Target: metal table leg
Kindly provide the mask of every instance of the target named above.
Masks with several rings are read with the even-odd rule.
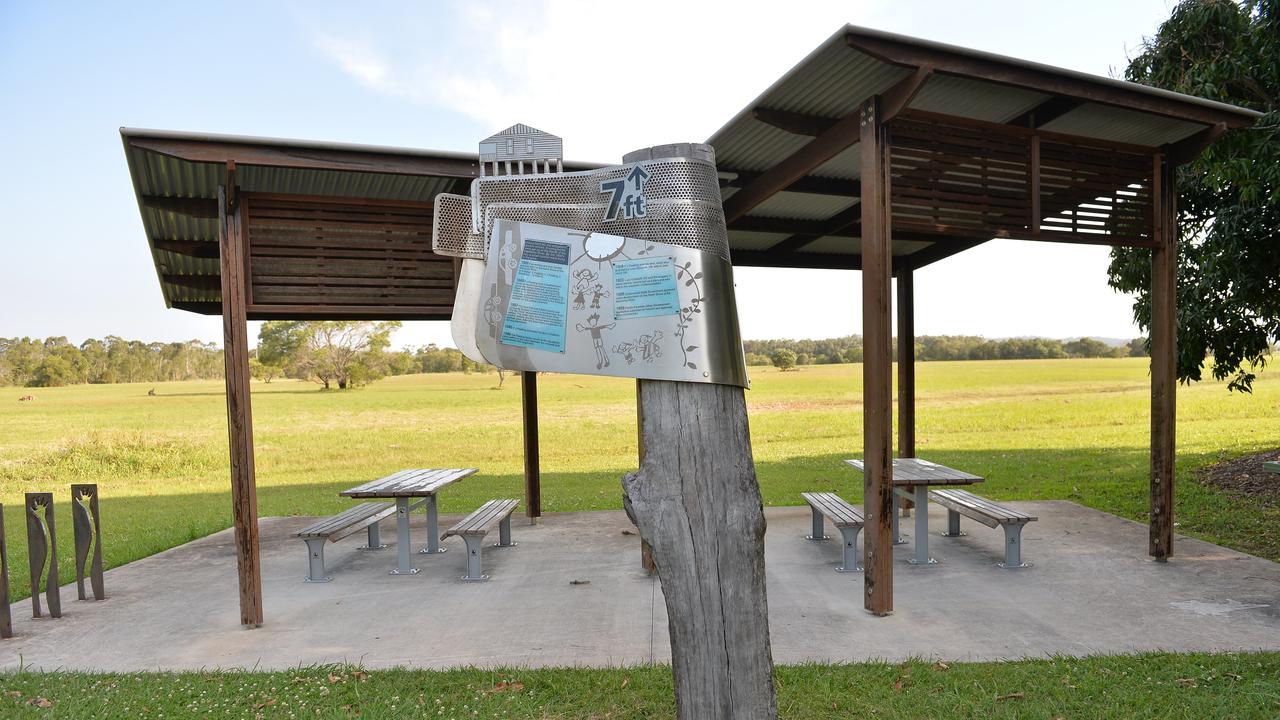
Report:
[[[397,534],[397,567],[389,572],[393,575],[410,575],[418,573],[418,569],[410,566],[409,497],[397,497],[396,502]]]
[[[909,537],[900,532],[900,512],[898,491],[895,487],[892,492],[891,518],[892,536],[892,545],[901,545],[906,543],[905,537]]]
[[[928,526],[927,497],[928,487],[924,485],[918,485],[914,487],[915,517],[915,556],[907,561],[915,565],[932,565],[938,562],[929,556],[928,547]]]
[[[426,548],[419,551],[422,554],[434,554],[446,552],[447,548],[441,547],[439,543],[437,499],[434,494],[425,497],[428,539]]]

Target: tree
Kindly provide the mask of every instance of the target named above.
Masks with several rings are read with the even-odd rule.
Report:
[[[786,371],[795,367],[797,360],[797,354],[793,351],[786,348],[776,350],[772,353],[771,358],[773,365],[782,371]]]
[[[1181,382],[1200,381],[1204,367],[1211,357],[1213,378],[1230,379],[1229,390],[1250,391],[1257,367],[1264,366],[1270,346],[1280,340],[1280,253],[1275,250],[1280,231],[1280,3],[1276,0],[1183,0],[1128,66],[1125,77],[1132,81],[1252,108],[1266,113],[1253,127],[1226,133],[1211,144],[1199,158],[1178,168],[1179,257],[1178,262],[1178,377]],[[1151,311],[1149,249],[1113,249],[1108,282],[1118,290],[1136,294],[1134,318],[1143,329],[1149,328]]]
[[[313,380],[328,389],[335,384],[341,389],[362,385],[383,377],[388,371],[386,352],[392,332],[401,326],[400,322],[338,321],[270,321],[264,323],[259,334],[258,359],[263,363],[281,363],[295,377]]]
[[[1110,346],[1099,340],[1087,337],[1083,337],[1063,344],[1062,348],[1069,357],[1078,358],[1090,358],[1107,357],[1113,354]]]

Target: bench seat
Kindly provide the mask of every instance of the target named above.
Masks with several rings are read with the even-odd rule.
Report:
[[[812,533],[806,539],[818,541],[828,539],[824,532],[824,521],[829,520],[841,533],[844,546],[843,564],[836,568],[836,572],[855,572],[863,569],[858,556],[858,536],[865,524],[861,512],[834,493],[826,492],[815,493],[806,492],[801,494],[803,499],[809,504],[812,514]]]
[[[460,579],[467,581],[486,581],[490,577],[482,573],[481,554],[483,539],[496,525],[499,529],[499,541],[494,547],[512,547],[518,544],[511,540],[511,515],[520,502],[516,499],[495,499],[487,502],[441,535],[441,541],[453,535],[461,537],[466,545],[468,557],[468,573]]]
[[[1022,529],[1030,522],[1037,521],[1037,517],[1004,506],[962,489],[941,489],[928,492],[929,499],[948,509],[948,530],[943,536],[954,537],[965,534],[960,530],[960,514],[992,528],[1002,527],[1005,535],[1005,561],[998,565],[1007,568],[1023,568],[1031,565],[1020,560],[1020,537]]]
[[[368,544],[364,549],[378,549],[387,547],[379,541],[378,522],[396,512],[394,504],[389,502],[367,502],[348,509],[334,516],[320,520],[296,532],[293,536],[304,540],[308,548],[309,558],[309,572],[304,582],[329,582],[332,578],[325,576],[324,559],[324,546],[326,542],[335,542],[363,529],[368,529]]]

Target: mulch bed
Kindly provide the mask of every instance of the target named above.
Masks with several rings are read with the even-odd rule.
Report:
[[[1280,462],[1280,449],[1277,449],[1220,463],[1201,469],[1198,474],[1201,481],[1213,487],[1221,489],[1235,495],[1247,497],[1268,506],[1280,507],[1280,475],[1265,471],[1262,466],[1264,462]]]

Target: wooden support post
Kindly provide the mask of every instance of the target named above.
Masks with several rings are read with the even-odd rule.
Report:
[[[644,416],[644,408],[640,400],[641,386],[641,381],[636,379],[636,403],[638,467],[642,467],[644,462],[644,436],[643,432]],[[647,575],[653,575],[656,571],[656,566],[654,562],[652,547],[647,540],[641,538],[641,566]]]
[[[521,383],[524,451],[525,497],[525,513],[531,525],[541,516],[540,485],[540,467],[537,398],[537,374],[533,372],[521,372]]]
[[[915,457],[915,375],[913,281],[913,271],[911,267],[902,267],[897,276],[897,317],[898,437],[898,457],[907,458]],[[914,507],[914,501],[903,499],[901,503],[904,518]]]
[[[915,378],[913,272],[910,268],[903,268],[897,278],[898,403],[898,456],[905,458],[915,457]]]
[[[1176,217],[1176,192],[1175,165],[1157,153],[1153,173],[1153,234],[1158,243],[1152,251],[1151,266],[1151,311],[1150,334],[1151,368],[1151,441],[1150,524],[1149,554],[1159,561],[1165,561],[1173,552],[1173,525],[1177,364],[1176,340],[1177,320],[1177,277],[1178,233]]]
[[[644,538],[650,542],[668,611],[678,719],[687,720],[734,720],[742,718],[776,718],[777,712],[768,629],[764,558],[765,518],[752,456],[743,388],[723,385],[644,380],[639,383],[644,459],[639,471],[623,477],[624,507]]]
[[[257,627],[263,623],[262,591],[253,447],[246,309],[246,226],[241,205],[235,198],[235,186],[219,186],[218,201],[222,309],[224,336],[224,356],[230,460],[232,505],[242,626]]]
[[[891,280],[892,276],[890,174],[888,129],[882,120],[880,97],[874,97],[863,107],[860,120],[863,317],[864,355],[864,514],[865,520],[864,567],[864,607],[871,613],[884,616],[893,610],[892,478],[892,409]]]

